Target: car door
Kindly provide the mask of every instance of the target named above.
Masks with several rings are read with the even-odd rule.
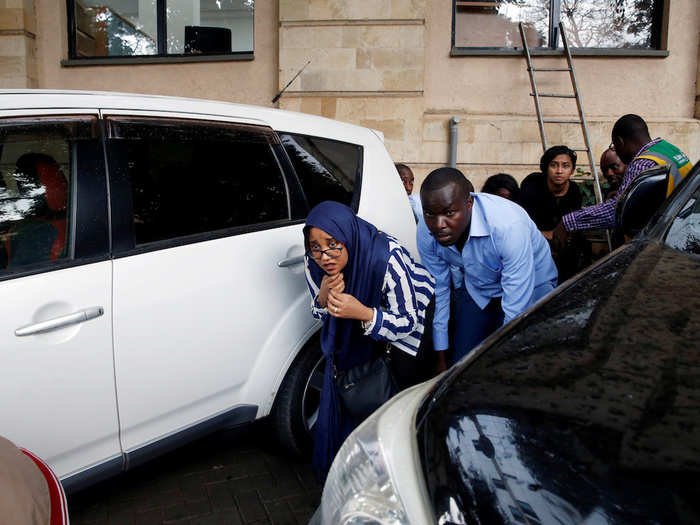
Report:
[[[113,214],[114,269],[115,359],[122,442],[130,465],[156,452],[144,446],[167,447],[181,436],[190,437],[199,424],[208,425],[215,421],[241,422],[256,418],[260,400],[250,394],[252,371],[257,366],[292,308],[306,292],[303,276],[302,220],[295,220],[294,201],[274,150],[281,148],[275,134],[265,126],[234,123],[184,115],[128,115],[105,111],[109,137],[107,146]],[[300,335],[295,334],[284,340],[287,356]]]
[[[0,433],[20,446],[28,448],[46,460],[61,478],[76,473],[89,466],[110,464],[121,468],[112,353],[111,264],[108,253],[107,203],[103,156],[96,111],[68,115],[26,114],[0,117],[0,371]]]

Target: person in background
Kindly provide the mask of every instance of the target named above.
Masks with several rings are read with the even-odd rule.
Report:
[[[553,230],[561,220],[562,216],[572,211],[580,209],[582,204],[582,195],[576,183],[570,180],[575,170],[577,158],[576,153],[563,144],[549,148],[540,159],[540,172],[528,175],[522,182],[520,202],[547,240],[552,241]],[[590,262],[590,249],[587,242],[582,238],[576,237],[565,245],[551,251],[557,267],[561,283]]]
[[[422,215],[422,209],[419,195],[413,195],[414,177],[413,172],[406,164],[400,163],[395,163],[395,166],[407,193],[414,215],[416,221],[417,223]]]
[[[600,167],[602,175],[604,176],[609,185],[609,189],[603,200],[606,200],[615,198],[624,176],[626,166],[620,159],[613,148],[608,148],[602,153],[600,161]]]
[[[592,229],[616,229],[615,213],[618,200],[632,181],[645,170],[661,165],[669,165],[671,170],[667,192],[668,195],[679,182],[693,167],[687,155],[675,146],[660,138],[651,139],[647,124],[639,115],[627,114],[618,119],[614,125],[611,133],[612,143],[610,148],[614,150],[622,162],[626,164],[625,174],[616,196],[596,205],[586,207],[563,216],[553,233],[554,242],[558,245],[563,245],[567,242],[570,232]]]
[[[435,314],[433,322],[433,343],[438,355],[437,370],[444,370],[448,363],[447,350],[452,349],[452,362],[456,362],[495,330],[520,314],[555,287],[557,280],[557,271],[547,242],[522,207],[515,203],[499,197],[483,193],[473,193],[473,186],[458,169],[450,168],[439,168],[430,173],[421,186],[421,199],[425,219],[418,223],[417,242],[422,262],[435,279]],[[451,317],[455,320],[451,339],[447,328]],[[450,304],[451,296],[453,303],[452,313]]]
[[[425,312],[434,294],[434,279],[423,266],[414,261],[408,252],[398,241],[357,216],[350,208],[337,202],[325,201],[314,207],[309,213],[304,230],[306,279],[311,295],[311,314],[323,322],[320,339],[321,347],[326,359],[325,371],[317,422],[315,427],[312,462],[320,478],[324,478],[341,443],[359,422],[342,408],[335,385],[334,375],[367,362],[377,355],[377,341],[383,349],[388,341],[391,345],[391,369],[399,387],[404,388],[412,384],[419,373],[417,355],[424,328]]]
[[[519,203],[520,195],[520,189],[517,182],[513,176],[505,173],[498,173],[487,178],[481,190],[482,193],[487,193],[499,196],[512,201]]]

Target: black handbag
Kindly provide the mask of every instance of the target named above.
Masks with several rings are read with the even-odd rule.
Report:
[[[364,419],[395,394],[398,390],[395,380],[389,366],[388,346],[387,352],[367,362],[344,371],[336,373],[334,378],[337,391],[344,408],[352,417]]]

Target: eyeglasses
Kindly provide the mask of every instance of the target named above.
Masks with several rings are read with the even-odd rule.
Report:
[[[316,260],[320,260],[325,253],[329,258],[338,258],[341,254],[344,247],[340,246],[341,247],[332,248],[324,249],[326,250],[313,249],[306,252],[306,255]]]

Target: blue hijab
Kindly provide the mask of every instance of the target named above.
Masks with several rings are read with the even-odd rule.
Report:
[[[308,215],[304,229],[305,247],[309,249],[308,235],[311,227],[318,228],[344,244],[348,254],[348,263],[342,271],[345,284],[345,291],[366,306],[374,308],[380,306],[383,283],[389,259],[388,237],[370,223],[356,216],[350,208],[337,202],[325,201],[314,207]],[[364,334],[359,320],[337,319],[329,315],[324,322],[320,338],[321,347],[326,359],[324,381],[314,435],[313,464],[320,477],[324,479],[335,455],[343,441],[358,422],[352,420],[343,414],[333,379],[333,365],[339,370],[346,370],[370,360],[372,355],[373,340]],[[320,288],[324,272],[313,259],[306,260],[313,281]]]

